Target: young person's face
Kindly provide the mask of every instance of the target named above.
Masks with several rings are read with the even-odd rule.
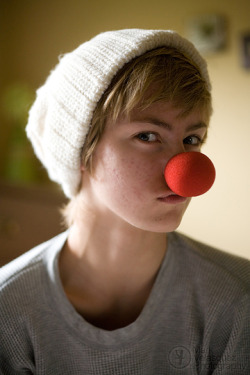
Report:
[[[84,169],[83,174],[83,191],[91,205],[93,212],[97,214],[104,213],[107,220],[121,220],[141,229],[156,232],[169,232],[175,230],[179,225],[183,215],[191,199],[171,195],[173,194],[167,185],[164,176],[164,170],[167,163],[172,156],[185,151],[200,151],[201,144],[206,135],[207,129],[207,118],[202,112],[197,110],[189,114],[185,118],[179,116],[180,110],[175,108],[168,102],[158,102],[151,105],[145,110],[134,109],[131,114],[130,119],[121,118],[115,123],[108,121],[101,139],[93,155],[93,170],[92,175]]]

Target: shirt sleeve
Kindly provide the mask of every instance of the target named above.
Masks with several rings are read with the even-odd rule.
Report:
[[[230,311],[225,311],[225,314],[229,314],[233,313],[234,317],[233,323],[229,337],[224,351],[220,359],[211,373],[214,375],[236,375],[234,374],[249,375],[250,373],[250,294],[242,296],[244,297],[234,306],[234,312]],[[214,362],[212,358],[211,364],[213,365]],[[224,334],[221,330],[219,334]]]

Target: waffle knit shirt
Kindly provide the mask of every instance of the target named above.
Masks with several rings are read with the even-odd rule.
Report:
[[[123,328],[112,331],[106,331],[92,326],[77,313],[64,294],[58,271],[58,256],[69,234],[65,232],[51,240],[38,246],[4,267],[0,271],[0,375],[30,374],[43,375],[159,375],[171,374],[188,375],[196,374],[235,375],[250,375],[250,262],[214,249],[176,233],[169,234],[168,249],[149,297],[139,317],[131,324]]]

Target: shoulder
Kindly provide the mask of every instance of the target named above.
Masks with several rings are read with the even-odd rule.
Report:
[[[250,306],[250,263],[248,260],[215,248],[190,238],[181,234],[174,233],[171,235],[172,245],[172,252],[174,260],[176,279],[181,280],[180,285],[180,293],[192,312],[198,321],[203,322],[207,334],[211,336],[211,345],[216,353],[219,341],[222,348],[224,342],[228,342],[231,333],[237,337],[239,348],[244,339],[249,343],[250,326],[249,322]]]
[[[38,291],[43,289],[43,285],[46,283],[46,279],[45,279],[49,265],[49,259],[53,257],[53,253],[59,252],[66,238],[66,232],[65,232],[37,246],[11,262],[0,269],[0,306],[3,308],[8,308],[8,306],[18,306],[22,305],[23,306],[31,300],[35,295],[36,297]]]
[[[229,253],[195,240],[182,234],[174,232],[172,234],[175,247],[179,249],[178,253],[187,267],[192,270],[194,278],[198,278],[203,283],[207,282],[219,287],[220,286],[225,288],[225,290],[230,289],[232,292],[235,287],[235,293],[237,291],[250,296],[250,261],[246,259]]]
[[[30,356],[33,350],[32,345],[35,330],[41,332],[43,321],[47,321],[48,317],[53,313],[53,305],[51,297],[51,285],[56,283],[53,273],[53,262],[66,240],[67,236],[66,232],[32,249],[0,269],[0,337],[1,347],[0,360],[6,361],[6,366],[11,363],[11,368],[17,368],[24,366],[24,362],[29,366],[33,366],[33,362]]]

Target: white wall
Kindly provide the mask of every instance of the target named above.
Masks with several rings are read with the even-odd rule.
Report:
[[[205,195],[194,199],[179,229],[186,233],[209,243],[250,259],[250,243],[249,239],[250,229],[250,149],[249,145],[250,139],[250,70],[245,70],[241,67],[240,50],[240,35],[245,30],[250,30],[249,18],[250,10],[250,2],[233,1],[228,3],[228,7],[221,10],[228,20],[228,48],[224,51],[207,57],[208,65],[213,85],[214,109],[214,114],[212,118],[210,132],[207,144],[204,148],[204,152],[211,156],[217,169],[217,176],[215,184],[211,191]]]

